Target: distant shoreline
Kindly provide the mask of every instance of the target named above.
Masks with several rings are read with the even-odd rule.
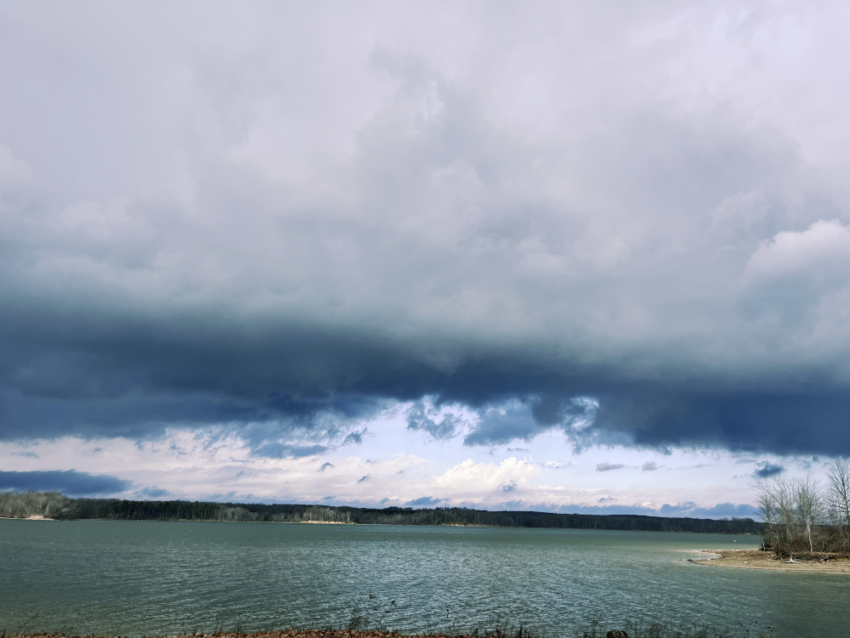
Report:
[[[831,556],[822,556],[823,562],[819,560],[797,560],[790,562],[779,558],[771,552],[756,550],[702,550],[703,553],[716,554],[716,558],[688,559],[695,565],[743,569],[751,569],[790,572],[825,573],[836,573],[850,575],[850,559]]]
[[[343,505],[236,503],[170,500],[166,501],[146,500],[71,498],[56,492],[0,493],[0,516],[30,516],[37,515],[56,520],[169,520],[239,522],[278,522],[320,524],[368,524],[429,526],[573,529],[602,529],[616,531],[650,531],[743,534],[759,533],[762,525],[749,518],[734,518],[725,520],[624,514],[589,514],[509,510],[497,511],[452,507],[415,508],[409,507],[362,508]]]
[[[0,516],[0,520],[86,522],[128,522],[151,523],[218,523],[233,524],[237,523],[260,524],[309,525],[379,526],[426,527],[453,527],[503,529],[530,529],[553,530],[588,531],[645,531],[663,533],[695,533],[693,532],[679,532],[670,530],[622,529],[579,527],[547,527],[525,526],[509,526],[493,524],[463,523],[423,523],[414,525],[402,523],[365,523],[338,521],[329,521],[303,520],[299,521],[237,520],[193,519],[187,518],[151,519],[109,518],[85,518],[63,519],[46,518],[41,516],[19,517]],[[716,533],[725,535],[746,536],[754,536],[752,532],[696,532],[700,533]],[[710,559],[706,559],[698,564],[707,564]],[[708,552],[711,550],[700,550]]]

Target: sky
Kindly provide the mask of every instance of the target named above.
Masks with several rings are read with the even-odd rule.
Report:
[[[0,6],[0,490],[56,489],[71,495],[394,506],[445,506],[727,517],[753,515],[754,481],[773,475],[820,477],[832,458],[850,455],[850,50],[850,5],[844,2],[644,2],[83,2],[10,2]]]

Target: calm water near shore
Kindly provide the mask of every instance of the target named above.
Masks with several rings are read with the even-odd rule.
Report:
[[[624,619],[750,628],[777,627],[779,636],[850,636],[850,577],[832,574],[795,574],[701,567],[687,562],[692,550],[707,548],[755,548],[755,537],[669,533],[487,528],[312,525],[284,524],[90,521],[48,522],[0,520],[0,631],[58,631],[101,634],[154,635],[239,628],[253,630],[291,626],[347,626],[354,612],[367,623],[403,632],[484,630],[497,622],[528,626],[555,637],[587,620],[599,618],[612,627]]]

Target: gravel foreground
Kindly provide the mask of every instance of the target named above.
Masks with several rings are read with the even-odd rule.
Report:
[[[243,633],[239,632],[196,633],[183,635],[148,637],[141,638],[485,638],[477,634],[447,634],[437,633],[408,635],[390,631],[381,631],[375,630],[369,631],[321,629],[296,630],[289,629],[281,631]],[[2,638],[123,638],[119,636],[75,635],[60,633],[28,633],[6,635]],[[486,635],[496,638],[542,638],[537,635],[520,629],[509,633],[499,631]]]
[[[484,633],[460,634],[429,633],[425,634],[401,634],[394,631],[314,629],[301,630],[289,629],[281,631],[255,632],[221,632],[204,634],[198,633],[156,637],[157,638],[547,638],[541,634],[521,628],[517,629],[498,629]],[[775,628],[767,627],[763,631],[744,629],[738,634],[710,628],[694,628],[690,630],[673,629],[656,623],[648,624],[636,624],[628,621],[623,628],[602,627],[599,622],[592,622],[582,629],[576,630],[561,634],[565,637],[576,638],[735,638],[740,635],[749,638],[768,638],[774,635]],[[1,638],[123,638],[119,636],[75,635],[60,633],[23,633],[21,634],[2,634]]]

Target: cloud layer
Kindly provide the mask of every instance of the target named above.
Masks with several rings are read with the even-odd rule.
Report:
[[[133,499],[215,500],[222,502],[262,502],[319,503],[338,505],[424,507],[442,506],[562,512],[608,512],[717,517],[743,515],[753,497],[754,470],[779,466],[792,478],[811,474],[822,479],[828,460],[809,457],[755,457],[720,451],[671,449],[668,453],[622,446],[593,448],[572,456],[559,431],[546,432],[526,443],[519,457],[517,448],[464,446],[462,437],[432,441],[426,432],[404,428],[404,411],[388,410],[381,420],[368,422],[371,435],[354,448],[344,447],[317,455],[282,458],[258,455],[252,445],[233,432],[224,436],[222,431],[175,429],[152,441],[134,441],[122,438],[86,439],[79,437],[23,442],[0,442],[0,458],[4,467],[0,490],[50,489]],[[64,470],[97,467],[97,474]],[[82,490],[83,479],[98,483]],[[618,469],[598,472],[599,466]],[[655,471],[643,471],[649,464]]]
[[[414,402],[406,424],[439,440],[462,435],[467,446],[491,446],[559,430],[575,445],[710,446],[783,453],[850,453],[850,285],[850,194],[845,187],[850,133],[845,4],[776,6],[719,2],[697,7],[542,4],[534,13],[482,2],[435,10],[429,4],[374,5],[375,11],[265,5],[200,11],[161,4],[84,8],[74,17],[23,5],[2,9],[0,149],[0,437],[9,440],[76,435],[149,439],[170,429],[220,426],[240,433],[261,457],[312,456],[369,435],[358,424],[397,402]]]

